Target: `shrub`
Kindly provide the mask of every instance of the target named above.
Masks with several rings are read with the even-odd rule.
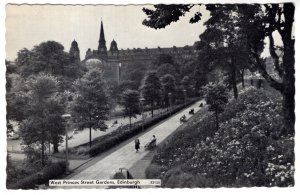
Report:
[[[37,186],[35,185],[40,185],[46,183],[51,179],[52,179],[61,175],[65,172],[66,166],[65,162],[63,161],[59,162],[50,164],[45,167],[39,172],[29,176],[23,179],[19,180],[14,184],[7,185],[7,188],[10,189],[33,189]]]
[[[162,167],[154,163],[152,164],[150,164],[147,168],[145,172],[146,174],[146,178],[149,179],[159,178],[160,175],[163,169]]]
[[[206,176],[200,175],[194,175],[190,173],[188,173],[182,170],[182,169],[180,166],[167,171],[163,179],[164,182],[163,183],[162,187],[175,188],[186,188],[213,187],[213,181],[209,178],[204,177]]]
[[[76,154],[78,155],[82,155],[87,154],[85,153],[89,150],[87,149],[89,148],[81,146],[76,149]]]
[[[215,131],[214,119],[211,115],[205,117],[195,125],[188,125],[186,129],[175,134],[170,140],[168,146],[162,148],[155,156],[152,163],[161,166],[162,174],[156,174],[157,178],[161,178],[164,187],[189,187],[195,185],[191,182],[192,178],[198,182],[197,187],[207,186],[218,187],[225,186],[230,187],[253,186],[294,186],[294,141],[292,136],[283,134],[284,128],[282,125],[283,118],[281,112],[280,96],[270,95],[268,92],[260,90],[251,89],[241,94],[239,99],[231,101],[225,108],[224,113],[220,115],[220,127],[218,131]],[[213,183],[202,183],[203,177],[207,180],[213,181]]]

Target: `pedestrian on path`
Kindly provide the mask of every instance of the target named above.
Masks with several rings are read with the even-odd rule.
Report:
[[[136,153],[138,153],[138,151],[140,148],[140,143],[139,139],[136,139],[135,141],[135,145]]]

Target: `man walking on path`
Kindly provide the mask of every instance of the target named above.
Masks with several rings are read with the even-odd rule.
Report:
[[[140,147],[140,143],[139,139],[136,139],[135,141],[135,145],[136,153],[137,153]]]

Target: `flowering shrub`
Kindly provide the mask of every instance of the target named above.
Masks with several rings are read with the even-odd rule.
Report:
[[[218,131],[213,132],[214,126],[212,120],[213,116],[207,116],[197,124],[198,128],[189,128],[174,137],[170,142],[168,147],[162,148],[155,157],[154,162],[161,165],[163,171],[159,177],[163,179],[163,182],[170,183],[172,169],[180,167],[184,174],[200,175],[213,181],[204,187],[213,187],[230,186],[234,187],[251,186],[294,186],[294,139],[289,135],[283,135],[284,129],[282,125],[281,105],[279,97],[270,96],[264,91],[250,89],[242,94],[238,100],[232,100],[226,108],[220,119],[220,127]],[[208,130],[211,131],[211,135],[205,134]],[[202,188],[202,183],[197,186]],[[177,187],[187,187],[183,185]]]

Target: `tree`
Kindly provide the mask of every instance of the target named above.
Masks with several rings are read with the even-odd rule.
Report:
[[[35,45],[33,49],[29,50],[25,48],[19,51],[17,55],[16,63],[18,67],[20,75],[24,78],[26,78],[32,75],[36,75],[40,73],[50,74],[56,76],[59,80],[64,81],[60,84],[62,84],[64,88],[70,88],[73,81],[79,77],[83,75],[84,69],[80,62],[74,60],[68,53],[64,51],[64,47],[60,43],[53,41],[46,41],[48,42],[43,42],[38,45]]]
[[[124,107],[124,114],[129,117],[130,127],[131,129],[131,119],[132,117],[136,117],[136,114],[140,114],[139,94],[139,92],[135,90],[133,90],[127,89],[129,90],[125,90],[122,95],[121,105]]]
[[[130,72],[128,76],[129,76],[130,81],[132,81],[134,85],[134,89],[138,89],[139,85],[140,87],[141,82],[145,75],[145,70],[134,70]]]
[[[89,128],[89,145],[91,148],[92,142],[92,129],[97,130],[105,130],[107,127],[104,121],[107,120],[107,116],[110,108],[109,101],[108,93],[106,84],[103,80],[101,75],[101,71],[98,69],[92,69],[87,72],[83,77],[79,79],[74,83],[74,87],[76,92],[76,96],[70,107],[71,107],[72,118],[76,126],[80,129]]]
[[[165,75],[166,74],[170,74],[174,76],[178,77],[178,72],[174,66],[173,64],[165,63],[166,64],[162,64],[156,68],[155,68],[157,71],[159,77],[161,77]]]
[[[196,5],[189,4],[183,5],[185,4],[181,4],[173,5],[175,4],[169,5],[159,4],[157,5],[153,5],[155,9],[153,10],[147,8],[143,8],[144,13],[146,14],[148,18],[143,21],[143,25],[145,25],[149,27],[157,29],[164,28],[172,23],[178,21],[180,17],[184,16],[186,12],[189,12],[191,8],[195,6]],[[198,22],[201,18],[202,14],[200,12],[196,12],[194,16],[190,19],[190,22],[193,23]]]
[[[200,35],[201,42],[206,42],[206,48],[209,47],[211,48],[203,50],[207,51],[211,50],[214,54],[211,58],[212,61],[216,63],[216,66],[223,66],[223,69],[227,72],[228,76],[228,80],[229,84],[233,91],[235,99],[238,97],[238,92],[237,85],[239,80],[238,76],[242,76],[242,84],[243,82],[243,74],[244,70],[248,65],[250,54],[249,50],[247,50],[247,41],[245,33],[241,27],[242,23],[247,23],[247,21],[241,21],[240,16],[239,9],[240,5],[232,4],[226,4],[222,5],[207,5],[207,10],[210,10],[211,17],[204,23],[207,27],[204,33]],[[259,52],[262,52],[263,47],[260,47]],[[258,8],[256,12],[260,11]]]
[[[209,106],[209,111],[211,111],[215,113],[216,125],[216,130],[220,129],[219,128],[219,117],[218,119],[219,114],[223,112],[224,111],[224,107],[228,102],[228,95],[226,91],[226,87],[221,83],[214,84],[210,83],[204,87],[205,93],[205,100],[206,102]]]
[[[243,4],[238,5],[238,14],[239,19],[237,25],[246,37],[246,42],[244,43],[247,47],[248,52],[252,55],[249,59],[254,66],[270,84],[270,85],[281,93],[283,97],[283,105],[284,121],[286,129],[286,133],[294,134],[295,112],[294,114],[295,104],[294,96],[295,94],[295,69],[294,67],[295,61],[294,57],[295,53],[294,47],[295,41],[292,32],[295,9],[293,3],[285,3],[281,4],[266,4],[262,5],[254,4],[253,5]],[[195,5],[163,5],[154,5],[154,10],[143,8],[148,18],[143,21],[143,24],[149,27],[157,29],[166,27],[168,25],[179,20],[187,12]],[[280,82],[268,74],[260,55],[263,45],[264,38],[269,38],[270,45],[269,49],[271,55],[274,60],[274,65],[276,70],[281,78]],[[280,63],[279,57],[275,51],[274,32],[278,32],[283,43],[283,52],[282,63]],[[194,16],[190,20],[191,23],[198,22],[201,18],[201,12],[196,12]],[[206,7],[208,10],[219,9],[217,8],[224,5],[219,4],[207,4]],[[223,21],[223,17],[219,17],[219,21]],[[217,37],[216,34],[211,37]],[[264,9],[260,9],[263,5]],[[222,12],[217,13],[222,14]]]
[[[61,100],[59,93],[57,93],[58,89],[58,82],[56,78],[49,75],[41,74],[31,79],[26,83],[27,91],[21,93],[26,95],[26,103],[23,109],[24,114],[24,118],[21,123],[20,128],[20,135],[24,143],[30,148],[34,144],[38,144],[41,148],[41,162],[43,167],[45,164],[45,147],[46,141],[52,142],[54,147],[54,151],[58,151],[58,144],[61,139],[62,134],[63,135],[65,126],[61,117],[64,112],[64,104]]]
[[[136,90],[140,86],[139,84],[136,88],[136,83],[134,83],[134,81],[129,80],[125,80],[124,82],[123,80],[121,84],[120,82],[120,85],[113,86],[115,87],[112,89],[111,96],[113,96],[115,100],[115,102],[120,103],[121,101],[123,92],[129,89],[132,90]]]
[[[294,114],[295,104],[294,96],[295,94],[295,57],[294,59],[295,51],[294,47],[295,41],[292,33],[295,9],[293,3],[285,3],[283,4],[267,4],[263,5],[265,9],[262,16],[263,20],[254,20],[253,25],[249,26],[245,26],[245,31],[248,32],[247,36],[249,40],[247,44],[251,53],[255,67],[270,84],[270,85],[281,93],[283,97],[282,101],[283,107],[284,121],[287,133],[294,135],[295,113]],[[274,62],[274,66],[280,78],[279,80],[273,77],[266,71],[266,67],[261,59],[258,49],[260,46],[261,40],[268,37],[269,41],[269,51]],[[277,47],[273,37],[275,32],[278,32],[281,38],[283,44],[282,48],[283,54],[281,62],[277,53],[275,52]],[[262,21],[264,25],[263,28],[254,28],[255,23],[261,23]],[[244,17],[247,19],[248,15],[247,9],[243,8]],[[251,33],[249,32],[249,28],[251,28]]]
[[[148,72],[147,72],[142,84],[141,88],[143,96],[145,99],[146,104],[149,104],[151,107],[151,112],[153,118],[153,112],[155,103],[160,101],[161,99],[161,91],[162,87],[156,71],[150,71]]]
[[[182,80],[181,81],[181,85],[184,91],[185,90],[186,90],[186,94],[185,95],[189,97],[194,95],[193,91],[194,91],[192,79],[188,76],[184,76]]]
[[[170,99],[169,94],[170,92],[173,96],[174,97],[176,91],[176,87],[175,80],[174,76],[170,74],[167,74],[162,77],[161,78],[162,89],[163,94],[163,98],[166,106],[170,106],[169,103],[169,97]],[[174,99],[171,99],[170,101],[174,101]]]

